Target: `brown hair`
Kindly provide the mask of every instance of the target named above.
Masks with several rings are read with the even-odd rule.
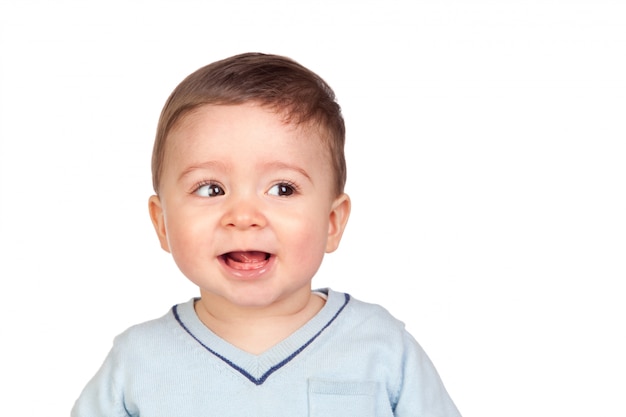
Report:
[[[203,105],[230,105],[254,102],[270,108],[284,116],[287,123],[306,124],[319,129],[329,149],[335,174],[335,190],[338,196],[343,192],[346,180],[346,165],[344,152],[345,134],[345,127],[340,107],[335,100],[335,94],[325,81],[311,71],[287,57],[257,53],[245,53],[214,62],[201,68],[189,75],[176,87],[167,100],[159,118],[152,158],[153,189],[158,192],[168,134],[176,124],[189,112]]]

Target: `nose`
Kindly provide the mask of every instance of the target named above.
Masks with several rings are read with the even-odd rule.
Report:
[[[222,226],[237,229],[244,230],[252,228],[263,228],[267,223],[266,218],[262,211],[260,199],[249,196],[241,196],[237,198],[232,198],[222,218]]]

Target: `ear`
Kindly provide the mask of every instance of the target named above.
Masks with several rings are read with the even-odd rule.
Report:
[[[154,195],[149,198],[149,209],[150,217],[158,237],[161,246],[164,251],[170,252],[167,236],[164,217],[164,212],[160,198],[156,195]]]
[[[330,253],[336,250],[338,247],[349,217],[351,209],[351,202],[349,196],[345,193],[337,197],[333,203],[329,217],[329,222],[328,237],[326,247],[326,253]]]

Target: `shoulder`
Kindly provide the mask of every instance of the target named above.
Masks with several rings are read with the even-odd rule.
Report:
[[[182,308],[187,308],[194,303],[192,299],[188,301],[174,306],[168,310],[165,314],[158,318],[147,321],[131,326],[115,337],[113,350],[121,353],[132,354],[132,352],[139,352],[143,355],[153,350],[162,350],[167,347],[178,338],[177,335],[181,338],[184,332],[177,321],[175,315],[176,310]]]
[[[360,335],[358,337],[365,337],[388,341],[390,344],[398,346],[398,343],[403,344],[402,339],[410,337],[405,328],[405,324],[400,320],[395,317],[385,308],[378,304],[363,301],[347,294],[328,289],[330,297],[345,297],[346,301],[344,311],[341,311],[339,323],[342,327],[341,331],[350,334]]]
[[[346,311],[350,314],[351,318],[359,322],[372,322],[378,324],[384,324],[390,326],[395,330],[404,330],[405,326],[403,322],[394,316],[384,307],[380,305],[358,299],[348,294],[329,290],[330,293],[333,293],[345,295],[348,300],[346,307]]]

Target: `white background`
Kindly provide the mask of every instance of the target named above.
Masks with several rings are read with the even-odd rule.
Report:
[[[626,250],[626,5],[618,0],[422,1],[15,1],[0,0],[0,330],[1,415],[42,416],[66,416],[80,390],[101,364],[114,336],[130,325],[165,314],[171,305],[198,295],[158,245],[147,214],[152,140],[161,106],[175,85],[196,68],[238,52],[257,51],[288,55],[324,77],[334,89],[344,110],[348,134],[349,191],[353,200],[353,213],[340,250],[328,256],[313,285],[330,287],[381,304],[402,320],[430,355],[464,417],[565,416],[626,416],[625,304]]]

